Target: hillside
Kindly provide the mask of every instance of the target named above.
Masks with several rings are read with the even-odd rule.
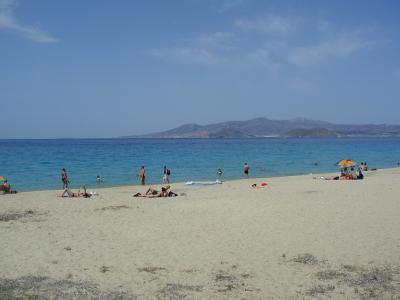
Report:
[[[370,137],[400,137],[400,125],[372,124],[355,125],[345,124],[334,124],[329,122],[299,118],[287,120],[273,120],[266,118],[257,118],[252,120],[242,121],[230,121],[206,125],[190,124],[183,125],[167,131],[143,135],[129,136],[123,138],[251,138],[274,137]]]

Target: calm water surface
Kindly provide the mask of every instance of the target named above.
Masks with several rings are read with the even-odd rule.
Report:
[[[0,175],[7,176],[14,189],[23,190],[52,189],[61,187],[60,172],[63,167],[67,169],[72,188],[86,185],[90,187],[138,184],[136,175],[141,165],[146,167],[148,183],[161,183],[163,166],[167,165],[171,170],[171,182],[193,180],[214,180],[217,168],[221,168],[225,179],[241,178],[243,162],[248,162],[251,168],[250,176],[261,177],[336,171],[335,162],[344,158],[350,158],[360,161],[367,161],[371,168],[396,167],[400,159],[400,139],[223,139],[219,140],[195,139],[172,139],[164,140],[136,139],[70,139],[66,140],[0,140]],[[96,175],[101,175],[105,180],[101,183],[96,185]]]

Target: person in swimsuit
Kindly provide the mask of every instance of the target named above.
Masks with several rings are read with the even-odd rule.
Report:
[[[65,168],[63,168],[61,172],[61,178],[63,185],[63,189],[65,189],[63,190],[68,189],[68,185],[69,181],[68,180],[68,176]]]
[[[218,168],[216,174],[219,178],[222,176],[222,169],[220,168]]]
[[[250,168],[248,164],[246,163],[248,162],[244,163],[243,170],[245,177],[249,177],[249,172]]]
[[[138,176],[140,180],[142,185],[145,185],[145,169],[143,165],[139,171]]]
[[[85,186],[83,186],[83,192],[79,192],[81,191],[79,189],[77,193],[72,192],[71,189],[68,188],[64,189],[63,194],[62,192],[61,197],[79,197],[90,198],[91,196],[91,194],[88,194]]]
[[[170,173],[169,168],[168,170],[166,166],[164,166],[163,173],[163,183],[166,184],[164,183],[169,183],[169,177]]]
[[[170,190],[170,186],[168,185],[166,186],[161,188],[161,192],[151,188],[148,189],[145,194],[137,193],[132,196],[136,197],[156,198],[158,197],[173,197],[178,196],[178,195]]]
[[[72,192],[71,189],[67,188],[66,187],[61,195],[61,197],[79,197],[80,195],[80,191],[79,189],[77,193]]]

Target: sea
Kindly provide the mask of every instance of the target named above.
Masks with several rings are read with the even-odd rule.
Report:
[[[175,182],[215,180],[217,168],[221,168],[223,172],[222,180],[243,178],[242,168],[246,161],[250,166],[250,178],[266,177],[329,172],[339,171],[336,164],[339,160],[350,158],[359,162],[367,162],[370,168],[379,168],[398,167],[400,163],[400,138],[354,138],[332,139],[291,139],[269,138],[267,139],[63,139],[41,140],[0,140],[0,176],[6,177],[14,189],[21,191],[52,189],[61,189],[62,185],[60,177],[61,168],[66,168],[71,185],[74,189],[84,185],[91,188],[139,184],[137,174],[140,167],[145,165],[146,173],[146,183],[153,184],[162,182],[163,165],[171,169],[170,181]],[[98,174],[103,179],[99,184],[95,181]]]

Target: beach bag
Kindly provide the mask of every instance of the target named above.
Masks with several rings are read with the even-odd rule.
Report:
[[[171,173],[169,169],[167,169],[167,175],[169,176]]]

